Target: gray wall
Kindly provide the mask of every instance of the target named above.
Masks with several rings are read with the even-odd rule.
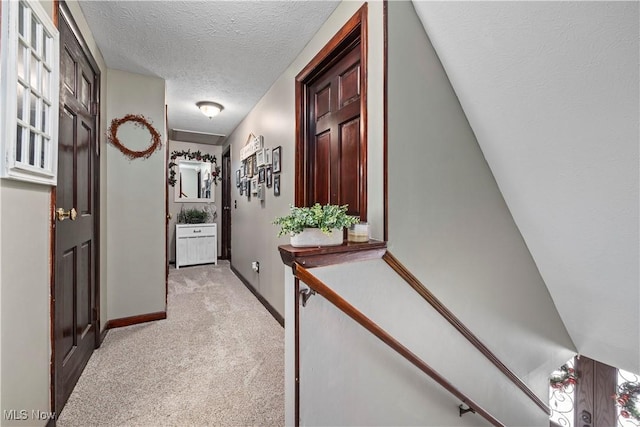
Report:
[[[543,397],[547,374],[568,359],[574,348],[534,262],[513,220],[434,50],[411,4],[407,2],[389,2],[389,94],[388,98],[389,156],[389,249],[501,358],[518,374],[529,381]]]
[[[46,186],[1,180],[0,185],[0,261],[1,307],[0,312],[1,332],[1,410],[27,409],[31,416],[31,409],[49,411],[50,313],[49,307],[50,283],[49,257],[50,247],[50,187]],[[25,425],[44,424],[32,419],[21,423]],[[1,419],[0,424],[5,425],[20,424]]]
[[[220,256],[221,241],[222,193],[222,183],[218,182],[217,186],[214,186],[215,197],[212,203],[175,202],[174,193],[175,187],[168,186],[169,207],[169,211],[172,216],[169,222],[168,238],[169,252],[169,258],[171,262],[175,262],[175,227],[178,213],[184,205],[184,209],[196,208],[201,209],[208,205],[216,209],[217,216],[214,222],[217,224],[217,232],[218,256]],[[170,140],[169,143],[169,154],[174,151],[181,151],[185,150],[198,151],[216,156],[217,164],[222,172],[222,147],[205,144],[200,144]],[[232,178],[232,188],[235,184],[235,175]]]
[[[108,181],[107,190],[107,220],[108,224],[107,243],[107,271],[108,319],[114,319],[156,312],[165,311],[166,284],[165,279],[165,182],[166,177],[165,154],[167,147],[165,143],[147,159],[128,160],[113,144],[108,144],[106,149]],[[165,141],[165,83],[162,79],[109,69],[107,74],[109,103],[106,118],[108,123],[127,114],[142,114],[150,121]],[[149,133],[130,126],[127,131],[123,125],[118,133],[119,139],[132,150],[144,150],[150,143]]]
[[[294,85],[295,77],[358,9],[363,3],[359,2],[342,2],[301,53],[278,79],[244,120],[228,138],[231,148],[233,181],[232,190],[232,264],[280,314],[284,314],[284,295],[283,274],[277,246],[288,243],[288,237],[277,238],[278,228],[271,224],[275,217],[287,214],[294,199],[294,180],[295,102]],[[382,48],[383,44],[382,21],[382,2],[374,2],[368,4],[369,10],[368,129],[368,212],[374,238],[382,239],[383,213],[383,155],[382,151],[383,135],[382,119],[383,115],[382,92],[383,80]],[[281,197],[274,197],[272,188],[267,190],[265,202],[261,203],[255,198],[247,201],[245,196],[240,196],[235,186],[235,172],[240,166],[240,150],[245,144],[250,133],[264,136],[265,147],[282,146]],[[251,270],[251,261],[260,261],[260,275]],[[233,209],[233,201],[237,201],[237,209]]]

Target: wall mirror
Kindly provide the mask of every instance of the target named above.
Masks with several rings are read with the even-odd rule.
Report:
[[[215,193],[214,181],[216,176],[214,171],[215,166],[209,162],[202,162],[194,160],[179,160],[177,165],[178,167],[175,187],[175,202],[213,202]]]

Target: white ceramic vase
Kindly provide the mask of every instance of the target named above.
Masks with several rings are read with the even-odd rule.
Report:
[[[334,229],[328,234],[323,233],[319,228],[305,228],[302,232],[290,237],[290,244],[294,247],[306,247],[329,246],[341,245],[343,242],[343,229]]]

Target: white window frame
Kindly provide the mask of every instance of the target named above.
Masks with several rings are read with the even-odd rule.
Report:
[[[48,14],[38,1],[28,0],[2,1],[2,17],[0,41],[0,97],[3,101],[0,116],[0,151],[2,157],[0,161],[0,177],[56,186],[57,182],[59,102],[59,33]],[[31,16],[42,25],[37,27],[36,36],[36,46],[43,45],[43,31],[52,37],[47,47],[50,56],[49,61],[41,55],[42,47],[36,50],[35,60],[38,66],[37,84],[42,85],[42,69],[50,69],[49,96],[36,88],[31,83],[30,70],[32,61],[30,48],[28,57],[23,60],[25,79],[18,78],[18,48],[34,46],[31,40],[27,43],[26,39],[31,37]],[[25,95],[26,104],[23,109],[23,120],[18,120],[17,107],[17,87],[21,83],[31,93],[32,89],[38,99],[35,117],[35,126],[30,125],[29,108],[30,97]],[[42,140],[48,140],[48,150],[45,146],[44,156],[40,151],[41,143],[35,142],[32,165],[29,161],[29,137],[23,137],[20,161],[17,156],[17,129],[19,125],[26,129],[28,134],[32,133]],[[22,38],[18,33],[19,7],[22,3],[25,9],[24,32],[28,38]],[[40,129],[44,105],[49,106],[48,123],[47,129]],[[44,167],[40,164],[44,158]]]

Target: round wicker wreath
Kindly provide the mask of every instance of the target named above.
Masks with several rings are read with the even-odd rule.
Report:
[[[617,394],[613,396],[617,404],[621,408],[620,415],[624,418],[631,418],[640,423],[640,411],[638,408],[640,401],[640,383],[636,382],[624,382],[618,386]]]
[[[128,114],[123,117],[118,119],[113,119],[108,131],[108,140],[115,146],[126,156],[131,159],[144,158],[150,157],[154,152],[160,148],[161,144],[161,137],[159,133],[143,115]],[[117,136],[118,129],[123,124],[128,122],[133,122],[136,126],[147,129],[151,135],[151,144],[147,149],[140,151],[135,151],[128,148],[121,143]]]

